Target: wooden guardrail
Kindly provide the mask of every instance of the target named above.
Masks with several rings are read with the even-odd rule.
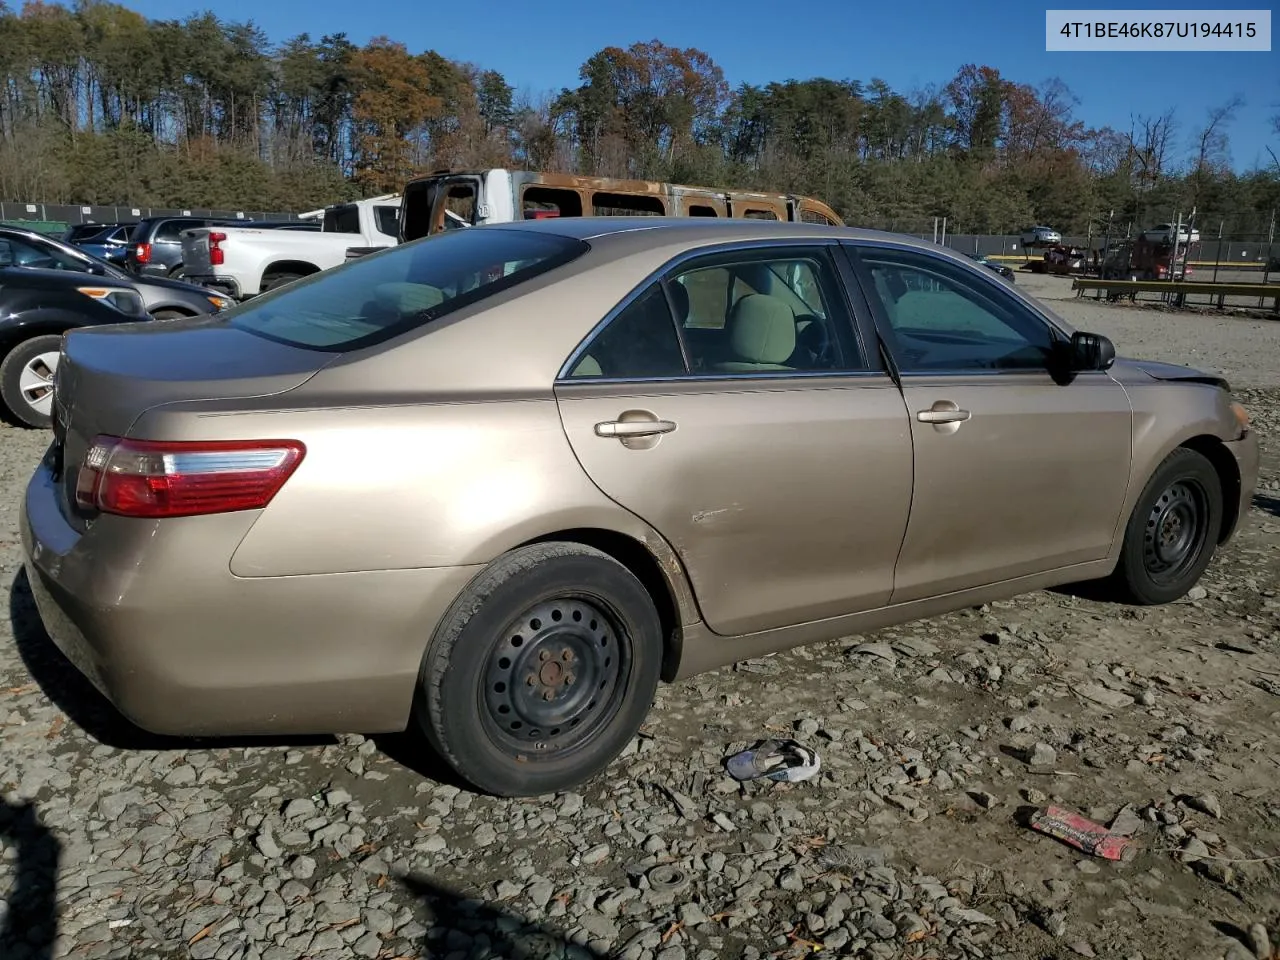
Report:
[[[1273,309],[1280,313],[1280,283],[1219,283],[1213,282],[1075,278],[1072,285],[1077,297],[1081,297],[1087,291],[1094,290],[1099,300],[1104,292],[1109,296],[1119,294],[1160,293],[1180,304],[1189,296],[1203,296],[1216,299],[1218,307],[1224,307],[1224,297],[1245,297],[1273,301]]]

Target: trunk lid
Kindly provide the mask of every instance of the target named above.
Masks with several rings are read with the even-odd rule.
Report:
[[[235,329],[219,316],[165,321],[153,321],[74,330],[66,335],[56,375],[52,460],[61,488],[64,514],[79,527],[83,521],[74,508],[77,475],[95,435],[126,436],[143,411],[171,402],[273,396],[298,387],[342,354],[306,350],[284,345]]]

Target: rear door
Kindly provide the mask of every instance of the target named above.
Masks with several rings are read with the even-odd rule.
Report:
[[[1102,559],[1117,533],[1131,466],[1131,411],[1126,391],[1105,372],[1082,373],[1065,383],[1050,376],[1049,353],[1064,335],[990,272],[919,249],[860,242],[849,247],[880,328],[899,368],[914,446],[915,484],[910,520],[896,569],[893,602],[904,602]]]
[[[833,244],[785,244],[728,248],[672,264],[663,277],[625,300],[599,332],[568,360],[556,387],[563,424],[579,460],[598,488],[661,532],[685,565],[706,623],[718,634],[737,635],[879,607],[891,597],[893,567],[906,525],[912,486],[910,432],[902,397],[854,321]],[[725,290],[725,294],[691,303],[690,290]],[[735,299],[729,291],[743,275],[754,282]]]

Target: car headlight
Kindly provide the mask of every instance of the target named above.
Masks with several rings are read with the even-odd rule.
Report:
[[[144,301],[138,293],[130,289],[95,287],[78,287],[78,292],[108,305],[125,315],[135,317],[147,317],[147,313]]]
[[[216,311],[221,311],[229,308],[233,305],[233,301],[228,298],[212,295],[207,295],[206,298],[213,306]]]

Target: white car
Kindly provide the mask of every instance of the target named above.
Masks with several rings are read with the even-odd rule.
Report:
[[[1021,235],[1021,241],[1024,246],[1043,246],[1061,243],[1062,238],[1059,232],[1047,226],[1032,226],[1023,231]]]
[[[1176,230],[1179,245],[1199,242],[1200,238],[1199,231],[1184,224],[1178,227],[1171,223],[1163,223],[1155,226],[1143,232],[1143,238],[1153,243],[1173,243]]]
[[[241,301],[346,262],[350,248],[367,252],[399,244],[398,216],[401,199],[397,194],[326,207],[321,231],[259,230],[226,226],[190,229],[182,232],[183,258],[186,279]]]

